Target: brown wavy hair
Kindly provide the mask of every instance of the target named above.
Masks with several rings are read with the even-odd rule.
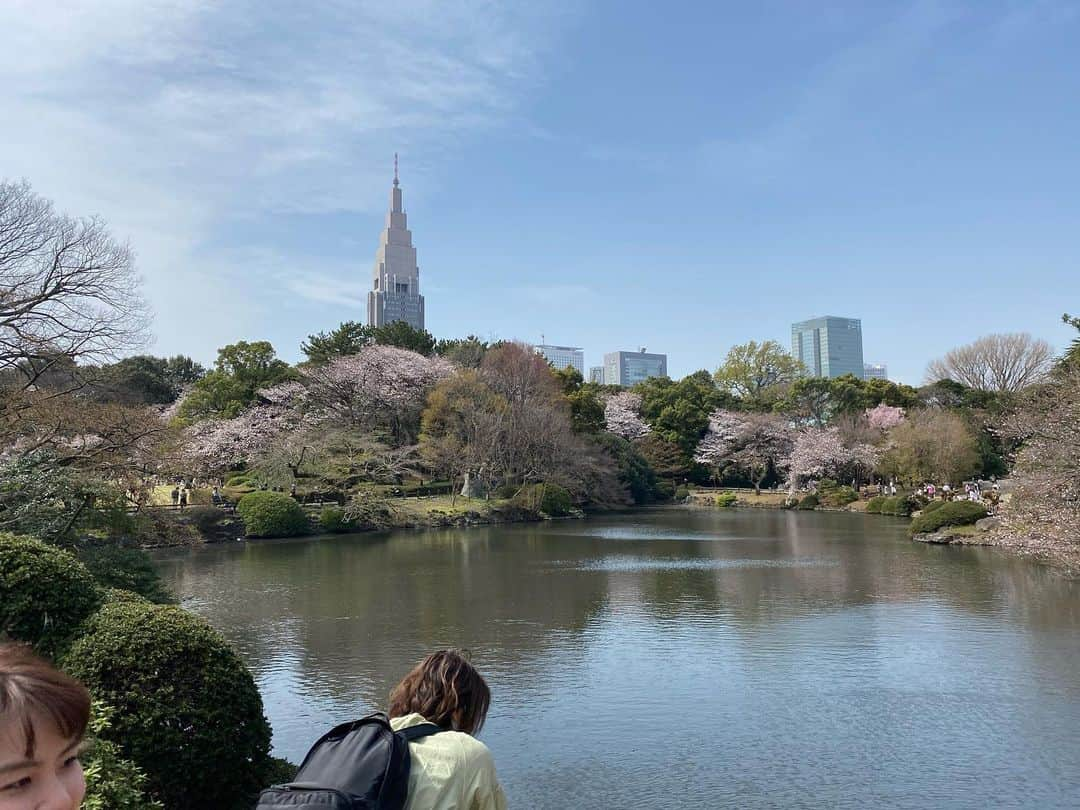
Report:
[[[7,643],[0,645],[0,726],[13,721],[21,725],[25,742],[25,757],[33,759],[36,742],[35,722],[51,722],[58,733],[65,739],[81,739],[85,733],[90,714],[90,700],[87,690],[80,682],[56,669],[24,645]]]
[[[429,721],[446,729],[476,734],[483,726],[490,703],[490,691],[484,679],[468,660],[467,653],[453,648],[431,653],[409,672],[391,692],[389,712],[391,717],[399,717],[411,713],[418,713]]]

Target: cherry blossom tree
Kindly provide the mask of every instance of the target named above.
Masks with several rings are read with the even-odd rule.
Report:
[[[805,429],[799,433],[794,442],[791,454],[786,462],[789,469],[789,487],[791,491],[809,481],[828,477],[838,480],[857,479],[872,472],[879,456],[879,450],[871,445],[861,444],[850,447],[846,445],[839,429],[833,427]]]
[[[642,399],[639,394],[628,391],[621,391],[608,397],[604,405],[604,417],[607,430],[628,440],[640,439],[649,434],[651,429],[641,416],[641,409]]]
[[[694,456],[694,461],[708,466],[713,470],[714,478],[718,480],[730,471],[739,471],[750,477],[757,493],[770,472],[781,473],[793,447],[793,432],[783,418],[773,414],[744,413],[718,409],[710,415],[707,432],[699,443]]]
[[[868,422],[871,427],[884,432],[894,427],[904,420],[905,416],[905,411],[903,408],[890,406],[884,403],[880,403],[876,407],[866,410],[865,415]]]
[[[1052,383],[1029,391],[1017,410],[1004,421],[1002,432],[1006,437],[1023,442],[1016,454],[1013,475],[1015,492],[1002,514],[1013,534],[1041,542],[1048,540],[1075,545],[1080,544],[1080,366],[1064,364]]]

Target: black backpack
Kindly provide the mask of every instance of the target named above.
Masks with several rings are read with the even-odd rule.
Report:
[[[297,810],[403,810],[407,797],[410,766],[408,742],[442,731],[439,726],[428,723],[393,732],[386,714],[379,712],[336,727],[319,739],[310,749],[292,782],[271,787],[261,792],[256,810],[277,810],[282,807]]]

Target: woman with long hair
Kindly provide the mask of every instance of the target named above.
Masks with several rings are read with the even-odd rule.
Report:
[[[483,678],[461,651],[450,649],[433,652],[411,670],[391,692],[389,714],[395,732],[428,722],[439,726],[443,731],[411,741],[409,745],[411,764],[406,810],[504,810],[507,806],[506,798],[497,780],[492,756],[488,748],[474,736],[483,725],[490,703],[490,691]]]
[[[0,810],[78,810],[87,789],[79,756],[90,713],[90,700],[86,689],[79,682],[56,669],[25,646],[14,644],[0,644]]]

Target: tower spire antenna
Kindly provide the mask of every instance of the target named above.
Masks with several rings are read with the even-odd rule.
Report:
[[[394,178],[393,182],[395,187],[399,186],[398,165],[398,154],[396,151],[394,154]]]

